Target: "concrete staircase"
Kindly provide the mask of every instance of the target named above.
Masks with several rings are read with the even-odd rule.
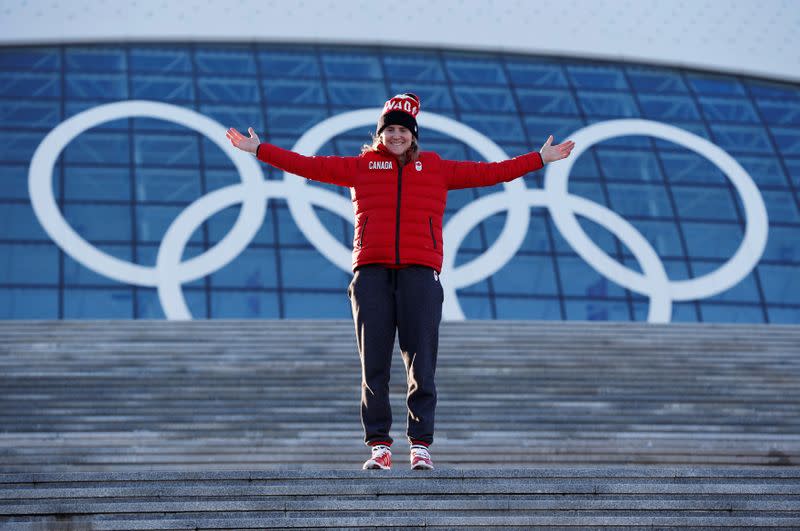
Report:
[[[311,527],[412,527],[661,526],[800,526],[800,326],[476,321],[442,324],[437,379],[439,398],[433,472],[408,472],[405,428],[405,374],[397,352],[392,376],[395,469],[388,473],[358,470],[366,455],[358,414],[360,371],[351,321],[208,321],[0,322],[0,529],[135,529]]]

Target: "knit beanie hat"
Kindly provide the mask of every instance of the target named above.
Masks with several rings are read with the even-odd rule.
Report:
[[[418,129],[416,117],[420,109],[420,100],[418,96],[412,93],[403,93],[393,97],[385,103],[382,113],[378,121],[376,134],[379,135],[388,125],[399,125],[405,127],[411,131],[413,136],[418,139]]]

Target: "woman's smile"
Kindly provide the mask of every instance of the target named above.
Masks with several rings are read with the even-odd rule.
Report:
[[[412,134],[410,130],[405,127],[398,125],[389,125],[381,132],[382,142],[394,155],[399,156],[403,155],[410,148],[412,140]]]

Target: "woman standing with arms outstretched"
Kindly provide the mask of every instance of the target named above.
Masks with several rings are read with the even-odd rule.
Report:
[[[389,397],[390,366],[396,331],[408,378],[407,429],[412,469],[433,469],[429,448],[433,441],[436,400],[435,375],[443,297],[439,276],[443,260],[442,223],[448,190],[486,186],[510,181],[569,155],[574,146],[571,140],[555,146],[551,135],[540,150],[501,162],[474,162],[443,160],[436,153],[419,151],[417,118],[421,100],[411,92],[395,96],[387,101],[379,118],[372,144],[364,146],[359,157],[305,156],[260,141],[252,128],[248,128],[249,138],[232,128],[226,133],[233,145],[284,171],[317,181],[350,187],[354,208],[353,277],[348,289],[362,369],[361,419],[371,456],[362,467],[366,469],[390,469],[392,438],[389,433],[392,421]]]

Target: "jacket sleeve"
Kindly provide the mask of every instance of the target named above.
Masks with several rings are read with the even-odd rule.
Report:
[[[541,169],[544,165],[541,156],[538,152],[532,152],[514,158],[499,162],[483,162],[440,160],[441,170],[445,177],[448,190],[477,187],[489,186],[513,180],[532,171]]]
[[[292,151],[283,149],[268,143],[262,143],[257,148],[256,155],[258,159],[275,167],[293,174],[313,180],[336,185],[350,187],[354,186],[355,178],[359,157],[311,156],[305,156]]]

